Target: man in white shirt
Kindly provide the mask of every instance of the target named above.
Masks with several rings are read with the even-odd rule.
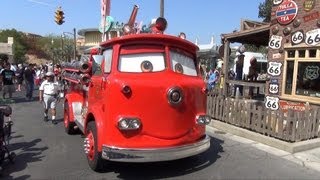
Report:
[[[58,123],[55,121],[56,115],[56,105],[58,102],[60,87],[58,83],[59,82],[54,82],[54,73],[52,72],[48,72],[45,74],[45,78],[46,80],[41,83],[39,90],[39,99],[42,104],[43,102],[44,108],[44,121],[48,121],[48,110],[51,109],[52,121],[53,125],[54,124]]]

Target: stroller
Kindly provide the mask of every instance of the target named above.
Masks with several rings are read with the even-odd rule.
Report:
[[[7,158],[12,164],[14,162],[15,154],[14,152],[10,152],[8,148],[7,147],[9,143],[9,139],[11,135],[11,128],[13,124],[13,123],[10,118],[10,116],[12,113],[12,109],[10,106],[6,105],[0,105],[0,175],[2,170],[2,165]],[[6,122],[4,116],[9,117],[9,120],[7,121]]]

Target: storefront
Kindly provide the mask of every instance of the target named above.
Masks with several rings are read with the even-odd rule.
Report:
[[[281,104],[287,104],[292,102],[303,103],[309,102],[310,104],[320,105],[320,11],[320,0],[302,0],[297,1],[291,0],[273,0],[272,15],[270,30],[270,36],[268,45],[269,49],[268,56],[268,69],[267,71],[271,78],[267,86],[268,94],[265,101],[270,101],[269,105],[278,104],[282,109]]]
[[[274,110],[281,108],[300,106],[307,102],[316,105],[320,105],[320,11],[320,0],[273,0],[273,4],[271,17],[271,21],[269,25],[264,25],[230,34],[223,34],[222,39],[226,48],[233,42],[237,42],[245,44],[264,45],[268,46],[268,65],[267,72],[270,78],[265,85],[266,94],[265,99],[265,104],[267,108]],[[228,58],[228,49],[225,48],[224,60]],[[228,87],[228,80],[226,80],[225,87]],[[227,73],[227,67],[225,67],[224,72]]]

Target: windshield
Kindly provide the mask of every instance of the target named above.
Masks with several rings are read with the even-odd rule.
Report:
[[[170,56],[172,67],[171,67],[174,72],[180,73],[186,75],[193,76],[197,76],[197,73],[194,61],[192,58],[181,53],[179,53],[175,51],[170,51]]]
[[[164,54],[162,53],[143,53],[139,54],[129,54],[121,55],[119,61],[119,66],[118,68],[120,72],[138,72],[136,73],[143,72],[157,72],[162,71],[165,69],[165,65]]]

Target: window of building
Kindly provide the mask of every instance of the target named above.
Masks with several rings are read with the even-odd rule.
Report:
[[[285,62],[284,64],[285,66],[283,78],[283,87],[282,96],[296,100],[306,101],[319,103],[320,97],[320,49],[310,48],[301,48],[299,49],[294,49],[286,50]]]

